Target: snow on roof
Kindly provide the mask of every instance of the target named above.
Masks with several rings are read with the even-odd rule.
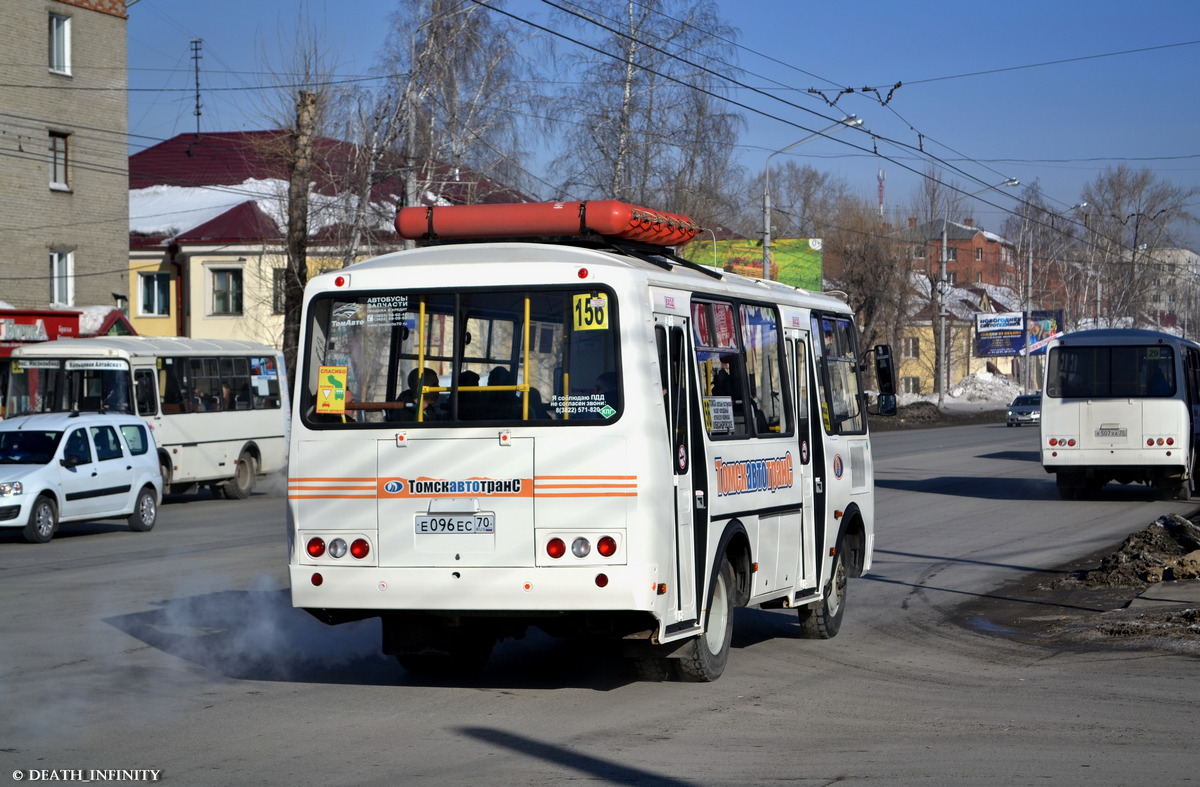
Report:
[[[145,235],[180,236],[190,230],[213,221],[248,202],[252,202],[280,228],[286,226],[286,203],[288,183],[280,179],[252,179],[233,186],[195,186],[189,187],[158,185],[130,191],[130,232]],[[318,193],[310,187],[309,196],[309,232],[315,234],[326,228],[349,220],[347,199]],[[375,229],[389,231],[395,207],[391,204],[374,203],[370,212]]]

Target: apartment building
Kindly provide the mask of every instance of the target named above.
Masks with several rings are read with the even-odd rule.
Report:
[[[127,292],[128,263],[126,11],[125,0],[5,0],[0,5],[0,52],[4,52],[5,78],[0,86],[0,156],[3,160],[0,193],[0,300],[24,309],[122,304]]]

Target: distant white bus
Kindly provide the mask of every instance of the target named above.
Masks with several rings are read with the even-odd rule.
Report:
[[[1107,481],[1153,484],[1164,496],[1188,500],[1196,487],[1196,462],[1200,399],[1200,345],[1169,334],[1143,330],[1106,329],[1071,333],[1055,339],[1049,346],[1042,401],[1041,428],[1041,453],[1044,470],[1056,475],[1058,490],[1064,499],[1094,495]]]
[[[165,490],[179,494],[198,484],[210,486],[215,496],[241,499],[250,496],[259,475],[280,472],[286,467],[288,397],[282,352],[266,345],[247,341],[140,337],[107,337],[57,340],[20,347],[13,351],[5,407],[6,417],[28,413],[111,410],[142,415],[154,432]]]

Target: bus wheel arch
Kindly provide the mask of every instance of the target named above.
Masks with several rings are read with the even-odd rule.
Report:
[[[751,571],[749,540],[741,523],[735,520],[728,525],[716,551],[711,579],[708,585],[704,631],[684,644],[678,653],[677,674],[683,681],[710,682],[720,677],[728,662],[732,641],[734,608],[744,606],[750,595]]]
[[[847,508],[843,517],[843,524],[836,543],[838,551],[845,554],[845,566],[849,577],[855,578],[862,577],[866,563],[866,550],[867,546],[865,525],[860,510],[856,504],[851,503]]]
[[[861,576],[864,570],[866,551],[866,536],[861,513],[856,506],[852,505],[846,509],[841,528],[833,549],[833,559],[821,600],[798,608],[798,619],[805,637],[815,639],[832,639],[839,631],[844,615],[847,598],[848,578]]]
[[[159,449],[158,456],[160,471],[164,493],[165,494],[171,487],[173,468],[169,455],[165,449]]]

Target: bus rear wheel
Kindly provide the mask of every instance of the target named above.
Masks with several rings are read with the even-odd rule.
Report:
[[[254,488],[257,474],[257,464],[253,455],[247,451],[243,451],[238,458],[235,468],[235,475],[223,485],[224,497],[231,499],[244,499],[249,498]]]
[[[679,677],[685,681],[700,682],[711,682],[720,677],[727,664],[732,640],[735,578],[733,568],[727,557],[723,558],[716,580],[704,633],[689,641],[683,648],[677,664]]]
[[[823,601],[798,608],[798,618],[805,637],[816,639],[830,639],[839,632],[845,609],[848,576],[842,549],[840,544],[835,554],[831,577],[826,587]]]

